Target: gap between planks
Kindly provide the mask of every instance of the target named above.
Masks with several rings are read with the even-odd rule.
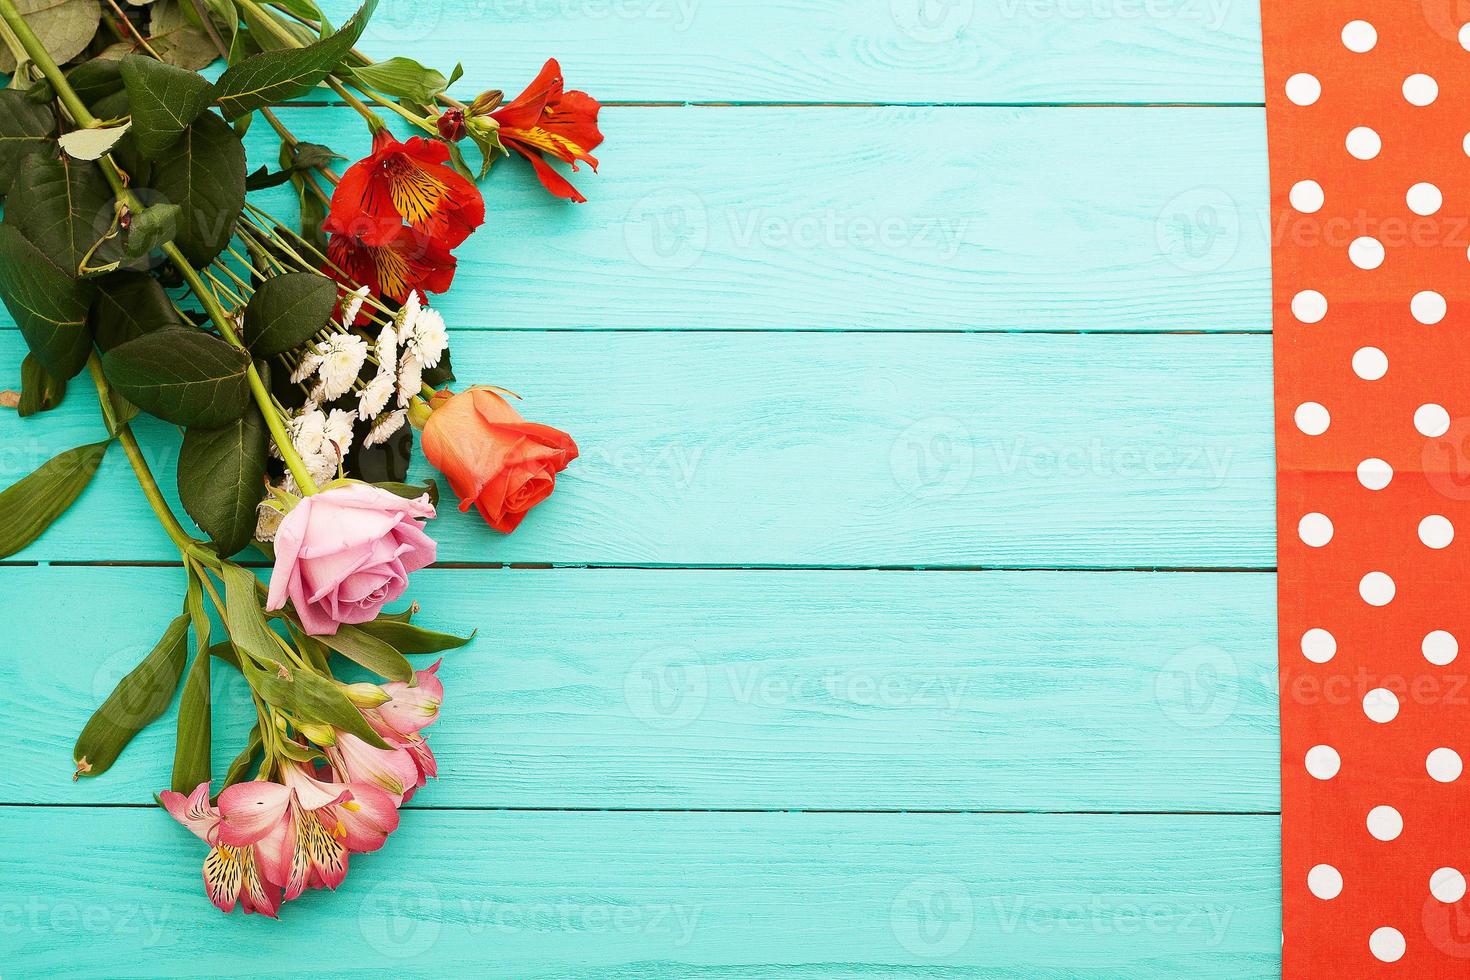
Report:
[[[544,807],[477,805],[442,806],[415,805],[410,803],[402,808],[419,812],[460,812],[666,814],[740,814],[785,813],[875,815],[909,814],[970,816],[977,815],[1184,816],[1209,816],[1232,817],[1280,816],[1280,810],[1228,810],[1006,809],[844,808],[712,807]],[[0,802],[0,809],[38,808],[43,809],[150,810],[159,808],[155,803],[100,803]]]
[[[531,570],[542,571],[565,570],[688,571],[794,572],[871,571],[904,572],[953,572],[966,573],[989,572],[1034,572],[1196,574],[1276,574],[1277,566],[1057,566],[1035,565],[817,565],[780,564],[660,564],[494,562],[442,562],[427,567],[444,570]],[[28,561],[0,561],[0,567],[94,567],[181,568],[183,563],[176,561],[130,560],[72,560]],[[245,560],[234,562],[243,567],[261,569],[274,567],[271,562],[264,560]]]

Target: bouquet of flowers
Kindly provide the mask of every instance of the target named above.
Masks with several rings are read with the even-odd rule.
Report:
[[[334,29],[311,0],[104,0],[0,0],[0,69],[12,75],[0,98],[0,295],[30,347],[12,405],[22,416],[54,408],[77,373],[91,374],[107,431],[96,442],[66,450],[0,494],[0,558],[24,548],[77,499],[113,442],[121,446],[145,496],[180,555],[186,584],[180,614],[86,724],[74,748],[77,777],[104,773],[138,731],[164,713],[182,682],[171,788],[158,794],[165,809],[209,845],[202,877],[216,906],[275,916],[282,902],[344,880],[350,854],[378,849],[399,824],[399,807],[437,771],[424,731],[437,718],[444,692],[436,664],[415,669],[407,657],[453,650],[468,639],[422,628],[384,607],[406,595],[411,574],[434,561],[435,484],[406,484],[414,437],[460,501],[504,533],[547,496],[578,448],[561,430],[525,421],[498,388],[478,385],[453,394],[448,330],[427,297],[451,287],[456,248],[486,220],[477,181],[509,149],[527,160],[551,194],[585,200],[547,158],[596,166],[598,102],[565,87],[555,60],[513,101],[492,90],[462,104],[446,93],[461,71],[445,75],[403,56],[376,63],[354,49],[377,0]],[[325,86],[362,116],[372,136],[371,155],[337,172],[343,158],[327,146],[299,141],[270,108]],[[210,673],[237,670],[247,682],[255,727],[225,774],[211,772]],[[140,411],[180,427],[177,494],[196,534],[171,511],[129,426]],[[280,138],[279,168],[248,172],[241,136],[260,119]],[[253,202],[251,192],[290,185],[300,214],[284,221]],[[267,584],[233,558],[252,545],[274,562]],[[335,672],[350,660],[381,682],[343,682]],[[389,117],[422,132],[401,141],[386,124]],[[213,83],[197,71],[219,58],[228,65]],[[480,156],[475,170],[461,149],[467,138]]]

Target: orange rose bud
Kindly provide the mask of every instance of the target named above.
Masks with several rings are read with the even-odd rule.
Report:
[[[425,457],[446,476],[463,512],[474,506],[491,527],[506,534],[515,530],[529,510],[547,498],[555,488],[555,476],[577,457],[578,449],[569,435],[553,427],[525,421],[501,396],[487,389],[472,389],[453,396],[436,407],[425,423],[421,442]]]

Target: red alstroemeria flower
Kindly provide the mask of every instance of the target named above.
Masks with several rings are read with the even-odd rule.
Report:
[[[393,228],[405,222],[417,232],[442,242],[447,249],[458,245],[485,220],[484,200],[473,183],[447,165],[450,149],[441,141],[415,137],[402,144],[385,128],[374,134],[372,154],[348,168],[332,196],[331,215],[339,220],[356,222],[359,217],[367,217],[358,236],[369,245],[381,245],[393,234]]]
[[[551,166],[541,154],[546,153],[570,164],[576,172],[578,160],[586,161],[596,170],[598,161],[590,154],[604,139],[596,124],[601,104],[583,91],[564,91],[564,82],[558,62],[550,58],[533,82],[514,100],[489,115],[498,122],[500,141],[525,156],[531,163],[543,185],[553,194],[582,204],[587,199]]]
[[[411,291],[442,293],[450,288],[457,262],[441,240],[422,234],[400,224],[384,230],[370,219],[362,218],[352,222],[340,221],[335,213],[323,221],[323,229],[331,234],[327,249],[328,258],[345,275],[339,276],[329,267],[323,273],[340,280],[349,290],[365,284],[380,298],[397,302],[405,301]],[[369,244],[365,230],[381,231],[376,244]]]

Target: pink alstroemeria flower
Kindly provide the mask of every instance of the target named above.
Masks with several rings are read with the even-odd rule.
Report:
[[[323,824],[331,828],[333,835],[341,839],[352,854],[378,850],[399,824],[399,816],[393,797],[376,786],[360,782],[338,783],[322,779],[312,773],[307,764],[294,764],[284,770],[283,777],[302,800],[324,800],[339,796],[344,788],[350,797],[342,801],[325,803],[316,811]]]
[[[272,918],[277,918],[280,904],[279,888],[264,880],[256,848],[252,846],[232,846],[218,842],[221,812],[209,803],[209,782],[202,782],[188,797],[171,790],[162,791],[158,797],[170,815],[212,847],[204,861],[202,872],[207,894],[213,904],[225,912],[231,912],[238,902],[246,913],[259,912]]]
[[[395,806],[401,804],[405,793],[413,787],[417,778],[417,769],[410,753],[401,748],[380,749],[349,733],[337,731],[335,744],[324,749],[339,782],[351,784],[366,784],[380,788],[392,798]]]
[[[398,681],[383,685],[384,692],[390,696],[391,700],[375,708],[366,709],[362,712],[376,732],[389,744],[408,753],[412,759],[416,770],[416,777],[403,794],[403,801],[411,799],[417,789],[426,784],[428,778],[437,776],[437,763],[421,730],[436,721],[443,699],[443,685],[436,675],[441,661],[436,661],[430,668],[416,671],[414,687]]]
[[[238,783],[223,790],[217,801],[221,817],[217,832],[221,843],[235,847],[258,845],[257,856],[264,879],[284,887],[284,900],[289,901],[299,896],[307,886],[335,889],[346,877],[349,855],[343,839],[345,832],[334,819],[331,827],[324,821],[336,816],[336,811],[320,812],[353,799],[347,788],[333,785],[321,790],[314,782],[287,776],[292,785],[259,780]]]

